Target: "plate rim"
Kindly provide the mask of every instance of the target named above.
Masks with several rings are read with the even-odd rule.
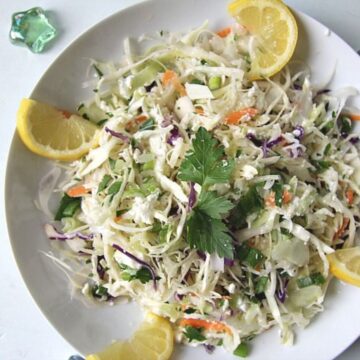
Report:
[[[64,341],[77,351],[80,352],[72,341],[66,337],[50,319],[40,305],[34,290],[26,280],[26,276],[24,276],[24,270],[18,258],[14,243],[14,230],[11,228],[9,219],[10,215],[9,204],[9,192],[11,180],[9,175],[11,164],[11,159],[18,136],[15,128],[7,155],[5,171],[4,193],[5,210],[6,226],[12,254],[17,268],[20,273],[22,281],[30,295],[32,300],[38,309],[40,314],[46,319],[48,323]],[[89,26],[84,30],[59,52],[55,59],[51,61],[34,86],[28,98],[33,98],[41,84],[43,80],[47,76],[66,53],[72,50],[73,47],[91,32],[114,18],[125,16],[127,12],[136,10],[136,9],[148,6],[150,7],[155,3],[168,3],[168,0],[141,0],[140,2],[126,7],[117,11],[112,14],[105,17],[94,24]],[[357,52],[350,46],[348,42],[341,37],[334,31],[313,17],[293,7],[289,6],[296,17],[304,18],[331,31],[331,35],[344,44],[348,50],[358,56]],[[346,342],[348,345],[334,355],[337,357],[349,348],[355,342],[360,338],[360,330],[358,336]],[[50,161],[44,158],[43,161]]]

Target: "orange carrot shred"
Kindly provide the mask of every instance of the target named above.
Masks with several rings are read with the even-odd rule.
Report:
[[[195,108],[195,112],[200,115],[203,115],[204,113],[204,109],[200,107],[196,107],[198,108]]]
[[[117,216],[114,218],[115,222],[118,222],[122,220],[122,217],[121,216]]]
[[[282,197],[283,202],[284,204],[288,204],[292,199],[292,196],[290,192],[286,190],[284,190]]]
[[[191,326],[197,328],[203,328],[207,330],[219,332],[225,332],[229,334],[233,334],[230,328],[226,325],[220,322],[210,321],[200,319],[186,318],[182,318],[180,322],[180,326],[184,327],[187,326]]]
[[[138,122],[138,124],[143,122],[149,118],[145,115],[141,115],[137,116],[134,120],[137,124]]]
[[[163,75],[162,78],[162,82],[164,86],[168,86],[171,83],[177,78],[177,74],[174,71],[170,70],[166,70]]]
[[[275,194],[276,193],[272,192],[267,196],[265,198],[265,205],[268,207],[275,207],[276,203],[275,200]]]
[[[343,222],[341,226],[338,230],[334,235],[333,240],[337,240],[338,239],[343,235],[347,228],[349,224],[350,220],[349,218],[344,217],[343,220]]]
[[[257,115],[258,114],[258,110],[255,108],[254,108],[248,107],[250,108],[245,108],[241,110],[229,113],[225,118],[225,123],[229,125],[237,125],[241,121],[243,117],[247,115],[251,117],[251,118]]]
[[[360,121],[360,114],[347,114],[347,115],[351,120],[356,121]]]
[[[162,78],[162,82],[164,86],[166,86],[173,85],[176,90],[178,91],[181,96],[186,96],[186,91],[184,87],[181,83],[178,77],[178,76],[174,71],[170,70],[166,70],[163,75]]]
[[[354,198],[354,193],[352,189],[348,189],[345,194],[346,196],[347,201],[349,205],[352,205]]]
[[[80,197],[85,195],[89,193],[90,191],[91,190],[86,188],[82,185],[78,185],[73,187],[68,190],[67,190],[66,194],[70,197]]]
[[[216,33],[219,37],[224,38],[228,36],[232,31],[232,28],[231,27],[228,27],[224,28],[216,32]]]

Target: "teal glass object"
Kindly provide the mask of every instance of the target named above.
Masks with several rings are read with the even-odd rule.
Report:
[[[40,53],[44,50],[45,46],[55,38],[57,33],[55,27],[51,25],[43,9],[39,7],[35,7],[26,11],[14,13],[12,16],[12,21],[10,33],[10,38],[11,42],[17,45],[26,45],[29,49],[35,53]]]

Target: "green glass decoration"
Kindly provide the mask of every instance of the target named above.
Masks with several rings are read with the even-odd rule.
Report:
[[[35,7],[26,11],[14,13],[12,16],[12,21],[10,33],[10,39],[14,44],[21,45],[26,45],[29,49],[35,53],[40,53],[44,50],[45,46],[55,38],[57,31],[50,23],[43,9],[39,7]]]

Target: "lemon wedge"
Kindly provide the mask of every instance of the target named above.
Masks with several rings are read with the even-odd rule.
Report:
[[[20,104],[17,115],[17,130],[20,137],[24,144],[33,152],[39,155],[56,160],[71,161],[78,159],[89,151],[92,147],[96,146],[96,134],[98,130],[97,126],[77,115],[56,109],[50,105],[30,99],[23,99]]]
[[[334,276],[343,281],[360,287],[360,247],[354,247],[350,248],[338,250],[331,254],[327,255],[330,265],[330,271]]]
[[[146,317],[144,321],[129,341],[118,341],[109,346],[101,352],[87,356],[85,360],[168,360],[172,354],[174,343],[174,336],[172,328],[170,324],[166,319],[150,313]]]
[[[294,52],[296,46],[298,35],[298,30],[296,21],[293,15],[287,6],[280,0],[235,0],[229,4],[228,9],[229,13],[235,18],[238,23],[245,27],[254,38],[253,42],[250,41],[250,50],[251,68],[248,75],[250,80],[254,80],[266,77],[270,77],[278,72],[288,63]]]

